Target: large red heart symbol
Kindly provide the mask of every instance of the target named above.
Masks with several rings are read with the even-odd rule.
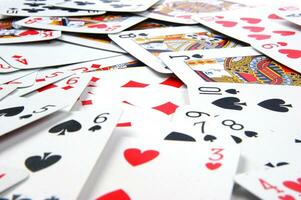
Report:
[[[284,180],[283,185],[290,189],[295,191],[299,193],[301,193],[301,178],[299,178],[298,177],[297,182],[291,181],[285,181]]]
[[[266,28],[262,27],[250,26],[243,26],[243,28],[248,30],[252,32],[260,32],[264,30]]]
[[[238,22],[230,21],[216,21],[217,24],[220,24],[225,27],[232,27],[236,25],[237,23]]]
[[[133,166],[137,166],[143,164],[152,160],[158,156],[159,154],[159,152],[155,150],[147,150],[143,152],[139,149],[135,148],[131,148],[124,151],[124,156],[128,163],[132,165]]]
[[[278,50],[280,53],[288,55],[286,56],[293,59],[297,59],[301,57],[301,52],[300,50],[288,49],[282,49]]]
[[[257,40],[263,40],[268,39],[272,36],[269,35],[259,34],[250,34],[252,35],[248,35],[248,37],[255,38]]]
[[[271,14],[267,17],[270,19],[280,20],[283,19],[275,14]]]
[[[277,197],[281,200],[295,200],[295,198],[290,195],[286,195],[284,196],[279,196]]]
[[[39,34],[39,32],[35,30],[27,30],[19,34],[19,36],[24,36],[31,35],[35,35]]]
[[[211,170],[215,170],[222,166],[222,164],[220,163],[206,163],[206,167]]]
[[[116,190],[106,194],[97,198],[96,200],[130,200],[130,198],[126,192],[121,189],[117,190]]]
[[[262,19],[254,18],[248,18],[242,17],[244,18],[240,18],[241,20],[246,22],[250,24],[256,24],[260,22],[261,20]]]
[[[283,36],[288,36],[293,35],[296,33],[293,31],[273,31],[273,33],[279,34]]]

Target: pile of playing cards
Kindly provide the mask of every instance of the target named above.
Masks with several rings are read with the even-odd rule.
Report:
[[[301,0],[154,0],[0,0],[0,200],[252,200],[256,199],[279,200],[301,200],[301,162],[297,159],[301,148]]]

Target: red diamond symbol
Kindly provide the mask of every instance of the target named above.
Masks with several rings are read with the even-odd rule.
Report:
[[[93,77],[92,77],[91,80],[91,82],[96,82],[101,78]]]
[[[90,105],[94,104],[93,103],[92,100],[84,100],[81,102],[83,106]]]
[[[174,87],[179,88],[183,85],[185,84],[176,77],[172,76],[171,76],[159,84],[166,85]]]
[[[64,86],[66,87],[62,87],[62,89],[67,90],[74,88],[71,86]]]
[[[134,81],[130,80],[132,81],[130,81],[124,85],[120,87],[132,87],[143,88],[148,86],[150,84],[146,84]]]
[[[42,82],[46,80],[45,78],[40,78],[42,79],[36,79],[36,82]]]
[[[154,109],[162,112],[168,115],[169,115],[175,112],[178,107],[179,106],[171,102],[167,102],[163,104],[155,107],[151,107]]]
[[[120,127],[131,127],[132,126],[131,122],[122,122],[124,123],[119,123],[115,126]]]
[[[39,89],[36,90],[39,92],[43,92],[43,91],[57,87],[55,84],[50,84],[48,85],[43,87]]]

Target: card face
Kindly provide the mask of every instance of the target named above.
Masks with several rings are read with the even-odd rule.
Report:
[[[0,74],[0,85],[10,82],[23,77],[32,73],[36,72],[38,70],[19,70],[9,73],[4,73]]]
[[[65,42],[59,41],[54,40],[54,41],[45,42],[30,44],[23,44],[3,45],[1,46],[3,51],[0,52],[0,56],[8,63],[14,67],[20,69],[27,69],[48,67],[81,62],[93,60],[103,58],[115,56],[119,55],[119,54],[111,52],[99,50],[81,46],[76,45]]]
[[[0,85],[0,101],[5,98],[5,97],[11,93],[18,88],[16,87],[18,86],[13,85],[9,85],[5,84],[4,85]]]
[[[139,0],[116,0],[112,1],[102,0],[95,0],[77,1],[55,0],[51,0],[50,2],[57,7],[69,8],[87,10],[98,10],[114,12],[139,12],[147,10],[150,7],[157,2],[159,1],[157,0],[151,0],[147,1]]]
[[[108,38],[106,35],[97,35],[89,34],[91,35],[85,34],[79,34],[63,33],[61,38],[59,38],[60,40],[72,43],[77,44],[84,46],[91,47],[104,50],[116,52],[120,53],[124,53],[126,52]]]
[[[230,199],[233,185],[233,177],[235,173],[239,155],[239,150],[230,146],[214,146],[177,142],[147,142],[135,139],[125,138],[121,138],[113,140],[108,148],[109,151],[105,151],[99,162],[101,164],[92,174],[98,174],[98,179],[93,182],[88,183],[90,191],[82,192],[88,195],[84,199],[106,199],[122,197],[125,199],[183,199],[187,198],[192,199]],[[198,188],[205,188],[201,193]],[[198,154],[193,154],[190,152],[198,152]],[[217,194],[216,190],[220,191]]]
[[[0,75],[6,73],[15,72],[13,71],[18,71],[18,69],[14,68],[8,64],[1,58],[0,59]]]
[[[53,116],[39,123],[39,125],[15,133],[14,137],[9,137],[1,141],[1,160],[4,160],[15,166],[25,170],[30,173],[30,179],[23,183],[17,186],[14,190],[7,192],[3,198],[10,198],[16,195],[32,199],[45,199],[49,198],[70,199],[77,199],[80,192],[103,149],[111,135],[112,131],[116,124],[120,115],[119,109],[113,109],[108,108],[101,110],[95,110],[87,112],[69,113],[61,113]],[[68,178],[58,181],[58,176],[68,176]],[[82,148],[74,148],[74,146],[79,146]]]
[[[141,14],[144,16],[155,19],[167,21],[184,24],[196,24],[197,22],[191,18],[193,15],[201,13],[212,13],[229,10],[234,10],[240,8],[247,6],[246,5],[223,0],[221,1],[215,0],[211,1],[201,0],[189,0],[185,1],[171,0],[164,0],[159,2],[153,6],[147,11]]]
[[[67,9],[55,7],[49,4],[49,0],[46,0],[41,2],[39,1],[29,2],[25,0],[4,0],[2,1],[1,2],[0,13],[4,15],[11,16],[80,16],[99,15],[104,13],[103,11],[87,10]]]
[[[196,26],[190,27],[183,26],[181,27],[163,28],[153,29],[134,31],[127,31],[117,34],[110,34],[109,37],[120,46],[125,50],[148,66],[157,71],[161,73],[171,73],[171,71],[162,63],[158,57],[159,54],[163,52],[173,52],[187,50],[185,51],[200,49],[221,48],[230,47],[234,47],[238,45],[237,43],[230,40],[221,36],[211,33],[207,30]]]
[[[26,170],[15,169],[10,167],[3,167],[5,166],[1,167],[0,178],[0,193],[12,187],[18,183],[28,178],[29,174]]]
[[[301,180],[300,175],[301,171],[300,170],[300,166],[296,165],[297,166],[291,165],[293,166],[284,166],[272,169],[266,170],[259,170],[248,172],[244,174],[240,174],[235,177],[235,181],[246,189],[254,194],[258,197],[262,199],[299,199],[300,195],[300,182]]]
[[[237,11],[221,13],[217,15],[206,15],[208,16],[201,15],[194,18],[202,24],[230,36],[250,44],[256,49],[275,60],[296,71],[300,72],[301,54],[300,46],[297,45],[295,41],[301,41],[301,33],[297,27],[291,25],[291,23],[276,16],[271,9],[267,8],[256,9],[252,9],[248,9]]]
[[[101,34],[116,33],[120,32],[127,28],[136,24],[144,20],[144,17],[129,15],[118,15],[107,14],[103,15],[88,17],[33,17],[29,17],[16,22],[20,26],[28,27],[40,29],[46,29],[64,31],[68,32],[89,33]]]
[[[297,25],[301,26],[301,20],[300,22],[301,12],[301,7],[295,6],[290,6],[286,7],[281,7],[276,10],[275,11],[276,14],[282,18],[283,18]]]
[[[182,79],[186,84],[190,84],[201,81],[208,82],[221,82],[244,83],[271,84],[276,85],[300,85],[301,77],[299,73],[261,54],[249,47],[240,47],[242,48],[220,49],[216,49],[178,52],[168,53],[162,53],[160,57],[164,63]]]

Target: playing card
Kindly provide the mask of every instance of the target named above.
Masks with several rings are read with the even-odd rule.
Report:
[[[157,0],[150,0],[146,1],[138,0],[95,0],[77,1],[55,0],[51,0],[50,2],[57,7],[70,8],[76,9],[91,10],[98,10],[116,12],[139,12],[147,10],[148,8],[157,2],[159,1]]]
[[[109,37],[120,46],[125,50],[148,66],[157,71],[161,73],[171,73],[171,71],[158,59],[158,55],[163,52],[175,52],[177,51],[215,48],[229,47],[233,47],[237,46],[237,43],[221,36],[214,34],[203,28],[194,26],[190,27],[185,25],[184,27],[180,27],[162,28],[152,29],[133,31],[127,31],[117,34],[110,34]]]
[[[25,170],[30,173],[30,179],[23,183],[15,187],[15,189],[4,194],[3,198],[10,198],[16,195],[20,195],[23,197],[34,199],[46,199],[50,198],[63,199],[78,199],[78,196],[89,175],[111,135],[112,131],[116,124],[120,114],[119,109],[106,108],[87,112],[63,113],[55,115],[40,122],[39,125],[15,133],[14,137],[9,137],[1,141],[1,160]],[[58,176],[64,176],[69,178],[58,179]]]
[[[287,7],[281,7],[275,10],[275,13],[282,18],[283,18],[291,22],[300,26],[301,26],[300,18],[301,16],[301,8],[297,6],[289,6]]]
[[[104,13],[103,11],[89,10],[66,9],[52,6],[49,4],[49,0],[41,1],[33,1],[33,2],[25,0],[2,0],[0,3],[0,13],[4,15],[11,16],[80,16],[99,15]]]
[[[197,22],[191,18],[193,15],[201,13],[213,13],[228,10],[233,10],[245,7],[246,5],[229,1],[223,0],[215,0],[211,1],[201,0],[188,0],[184,1],[174,0],[162,0],[153,6],[145,12],[139,14],[150,18],[178,23],[185,24],[196,24]]]
[[[142,30],[156,28],[163,28],[172,27],[183,26],[180,24],[178,24],[170,22],[157,20],[151,19],[149,18],[145,20],[130,28],[129,30]]]
[[[301,38],[301,33],[298,27],[292,26],[292,24],[274,14],[272,9],[266,8],[254,8],[252,9],[245,9],[237,11],[221,13],[214,15],[206,15],[208,16],[201,15],[194,18],[202,24],[230,36],[251,44],[256,49],[277,61],[294,70],[300,72],[301,56],[301,52],[300,48],[295,41],[299,41]]]
[[[77,34],[63,33],[61,38],[59,39],[61,40],[72,43],[94,48],[99,49],[116,52],[123,53],[125,53],[125,51],[119,47],[119,46],[114,43],[105,35],[101,35],[97,34],[98,35],[86,34]]]
[[[218,82],[247,83],[282,85],[301,85],[300,79],[301,77],[299,73],[261,54],[250,47],[239,47],[241,48],[221,49],[216,49],[178,52],[163,53],[159,56],[165,64],[172,70],[179,71],[178,75],[187,84],[191,83],[195,81]]]
[[[1,58],[0,59],[0,74],[4,73],[8,73],[16,71],[18,71],[18,69],[14,68],[8,64]]]
[[[92,178],[81,195],[82,199],[96,199],[100,200],[105,199],[178,199],[230,199],[233,183],[233,177],[235,173],[239,155],[239,149],[229,146],[215,146],[176,142],[147,142],[131,138],[116,137],[110,141],[109,145],[100,158],[98,165],[92,173]],[[193,154],[190,152],[198,152],[198,154]],[[205,189],[200,192],[199,188]]]
[[[27,179],[29,175],[27,171],[13,168],[9,167],[6,167],[2,166],[1,168],[0,177],[0,193],[12,187],[18,183]]]
[[[301,190],[300,165],[292,165],[288,166],[284,166],[277,168],[266,170],[258,170],[249,172],[242,174],[240,174],[235,177],[235,181],[242,186],[254,194],[258,197],[262,199],[299,199],[300,197]]]
[[[36,72],[38,70],[19,70],[12,72],[8,73],[4,73],[0,74],[0,85],[2,85],[2,84],[10,82],[28,75]]]
[[[8,63],[14,67],[20,69],[29,69],[36,68],[51,67],[61,65],[81,62],[93,60],[103,58],[115,56],[120,54],[115,53],[76,45],[61,41],[55,41],[44,42],[29,44],[24,44],[2,45],[2,51],[0,52],[0,56]]]
[[[16,22],[16,24],[21,26],[39,29],[46,29],[64,31],[68,32],[89,33],[100,34],[117,33],[144,20],[144,17],[129,15],[120,15],[107,14],[103,15],[88,17],[29,17]]]
[[[10,85],[13,85],[17,87],[18,88],[25,88],[33,85],[35,82],[38,72],[38,71],[33,72],[35,73],[31,73],[25,76],[20,78],[13,81],[11,81],[6,84]]]
[[[4,85],[0,85],[0,101],[3,99],[15,90],[17,89],[17,86],[13,85],[2,84]]]

